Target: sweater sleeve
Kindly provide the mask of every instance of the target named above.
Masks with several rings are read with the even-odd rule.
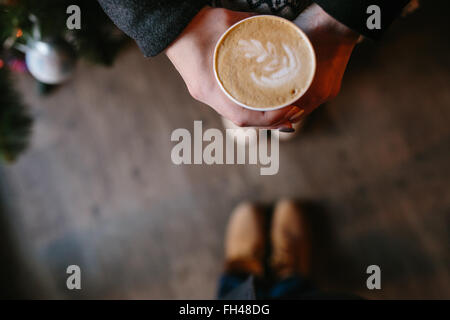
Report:
[[[373,39],[378,39],[400,13],[402,9],[410,0],[347,0],[343,1],[331,0],[314,0],[320,6],[330,15],[343,24],[363,35]],[[367,20],[371,14],[367,12],[368,7],[372,5],[377,5],[381,10],[381,29],[374,29],[372,30],[367,27]]]
[[[129,36],[135,40],[145,56],[156,56],[170,45],[189,23],[202,7],[209,3],[209,0],[98,0],[100,4],[106,13],[117,26]]]

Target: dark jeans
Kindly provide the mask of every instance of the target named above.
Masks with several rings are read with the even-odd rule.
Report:
[[[316,293],[316,290],[309,281],[299,276],[295,276],[284,279],[280,281],[273,281],[258,279],[250,275],[235,275],[225,274],[219,279],[218,299],[240,299],[244,300],[277,299],[298,299],[312,295]]]
[[[317,289],[306,279],[300,276],[293,276],[280,281],[274,281],[262,279],[258,279],[251,275],[246,274],[238,275],[224,274],[219,280],[218,299],[231,300],[274,300],[279,299],[290,300],[292,299],[299,300],[358,300],[362,298],[353,294],[330,292],[323,292]]]

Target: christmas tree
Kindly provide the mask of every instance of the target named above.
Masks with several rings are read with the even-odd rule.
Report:
[[[17,157],[27,146],[32,121],[28,115],[25,106],[23,105],[19,96],[12,86],[8,72],[4,67],[0,71],[0,158],[5,161],[8,162],[14,161]]]
[[[0,143],[0,157],[5,160],[12,161],[26,148],[30,131],[31,121],[21,100],[19,94],[15,91],[9,75],[10,70],[15,71],[23,71],[28,69],[38,80],[43,81],[34,74],[32,68],[38,68],[41,74],[55,69],[49,69],[42,65],[42,59],[36,60],[35,66],[30,65],[30,59],[24,59],[28,54],[28,50],[33,50],[33,46],[37,41],[41,41],[51,50],[61,55],[59,63],[67,67],[67,59],[86,59],[95,63],[110,66],[114,61],[117,54],[127,39],[118,31],[104,13],[97,1],[93,0],[0,0]],[[81,11],[81,28],[70,30],[67,26],[68,13],[67,8],[76,5]],[[59,65],[57,60],[54,65]]]

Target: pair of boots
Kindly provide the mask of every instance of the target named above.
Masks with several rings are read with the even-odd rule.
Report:
[[[280,280],[295,275],[308,276],[310,272],[310,247],[303,214],[293,201],[283,200],[276,204],[270,228],[266,228],[266,220],[263,214],[254,204],[248,203],[240,204],[233,212],[230,218],[225,239],[225,273],[251,274],[258,277],[264,277],[265,255],[268,240],[271,246],[271,254],[268,264],[273,275]],[[267,235],[265,230],[270,230]]]

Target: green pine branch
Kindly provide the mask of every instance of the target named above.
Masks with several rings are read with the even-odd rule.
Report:
[[[25,106],[22,102],[18,94],[13,87],[12,82],[5,67],[0,70],[0,159],[6,162],[10,163],[16,160],[19,155],[27,148],[29,139],[31,133],[32,119],[28,114]]]

